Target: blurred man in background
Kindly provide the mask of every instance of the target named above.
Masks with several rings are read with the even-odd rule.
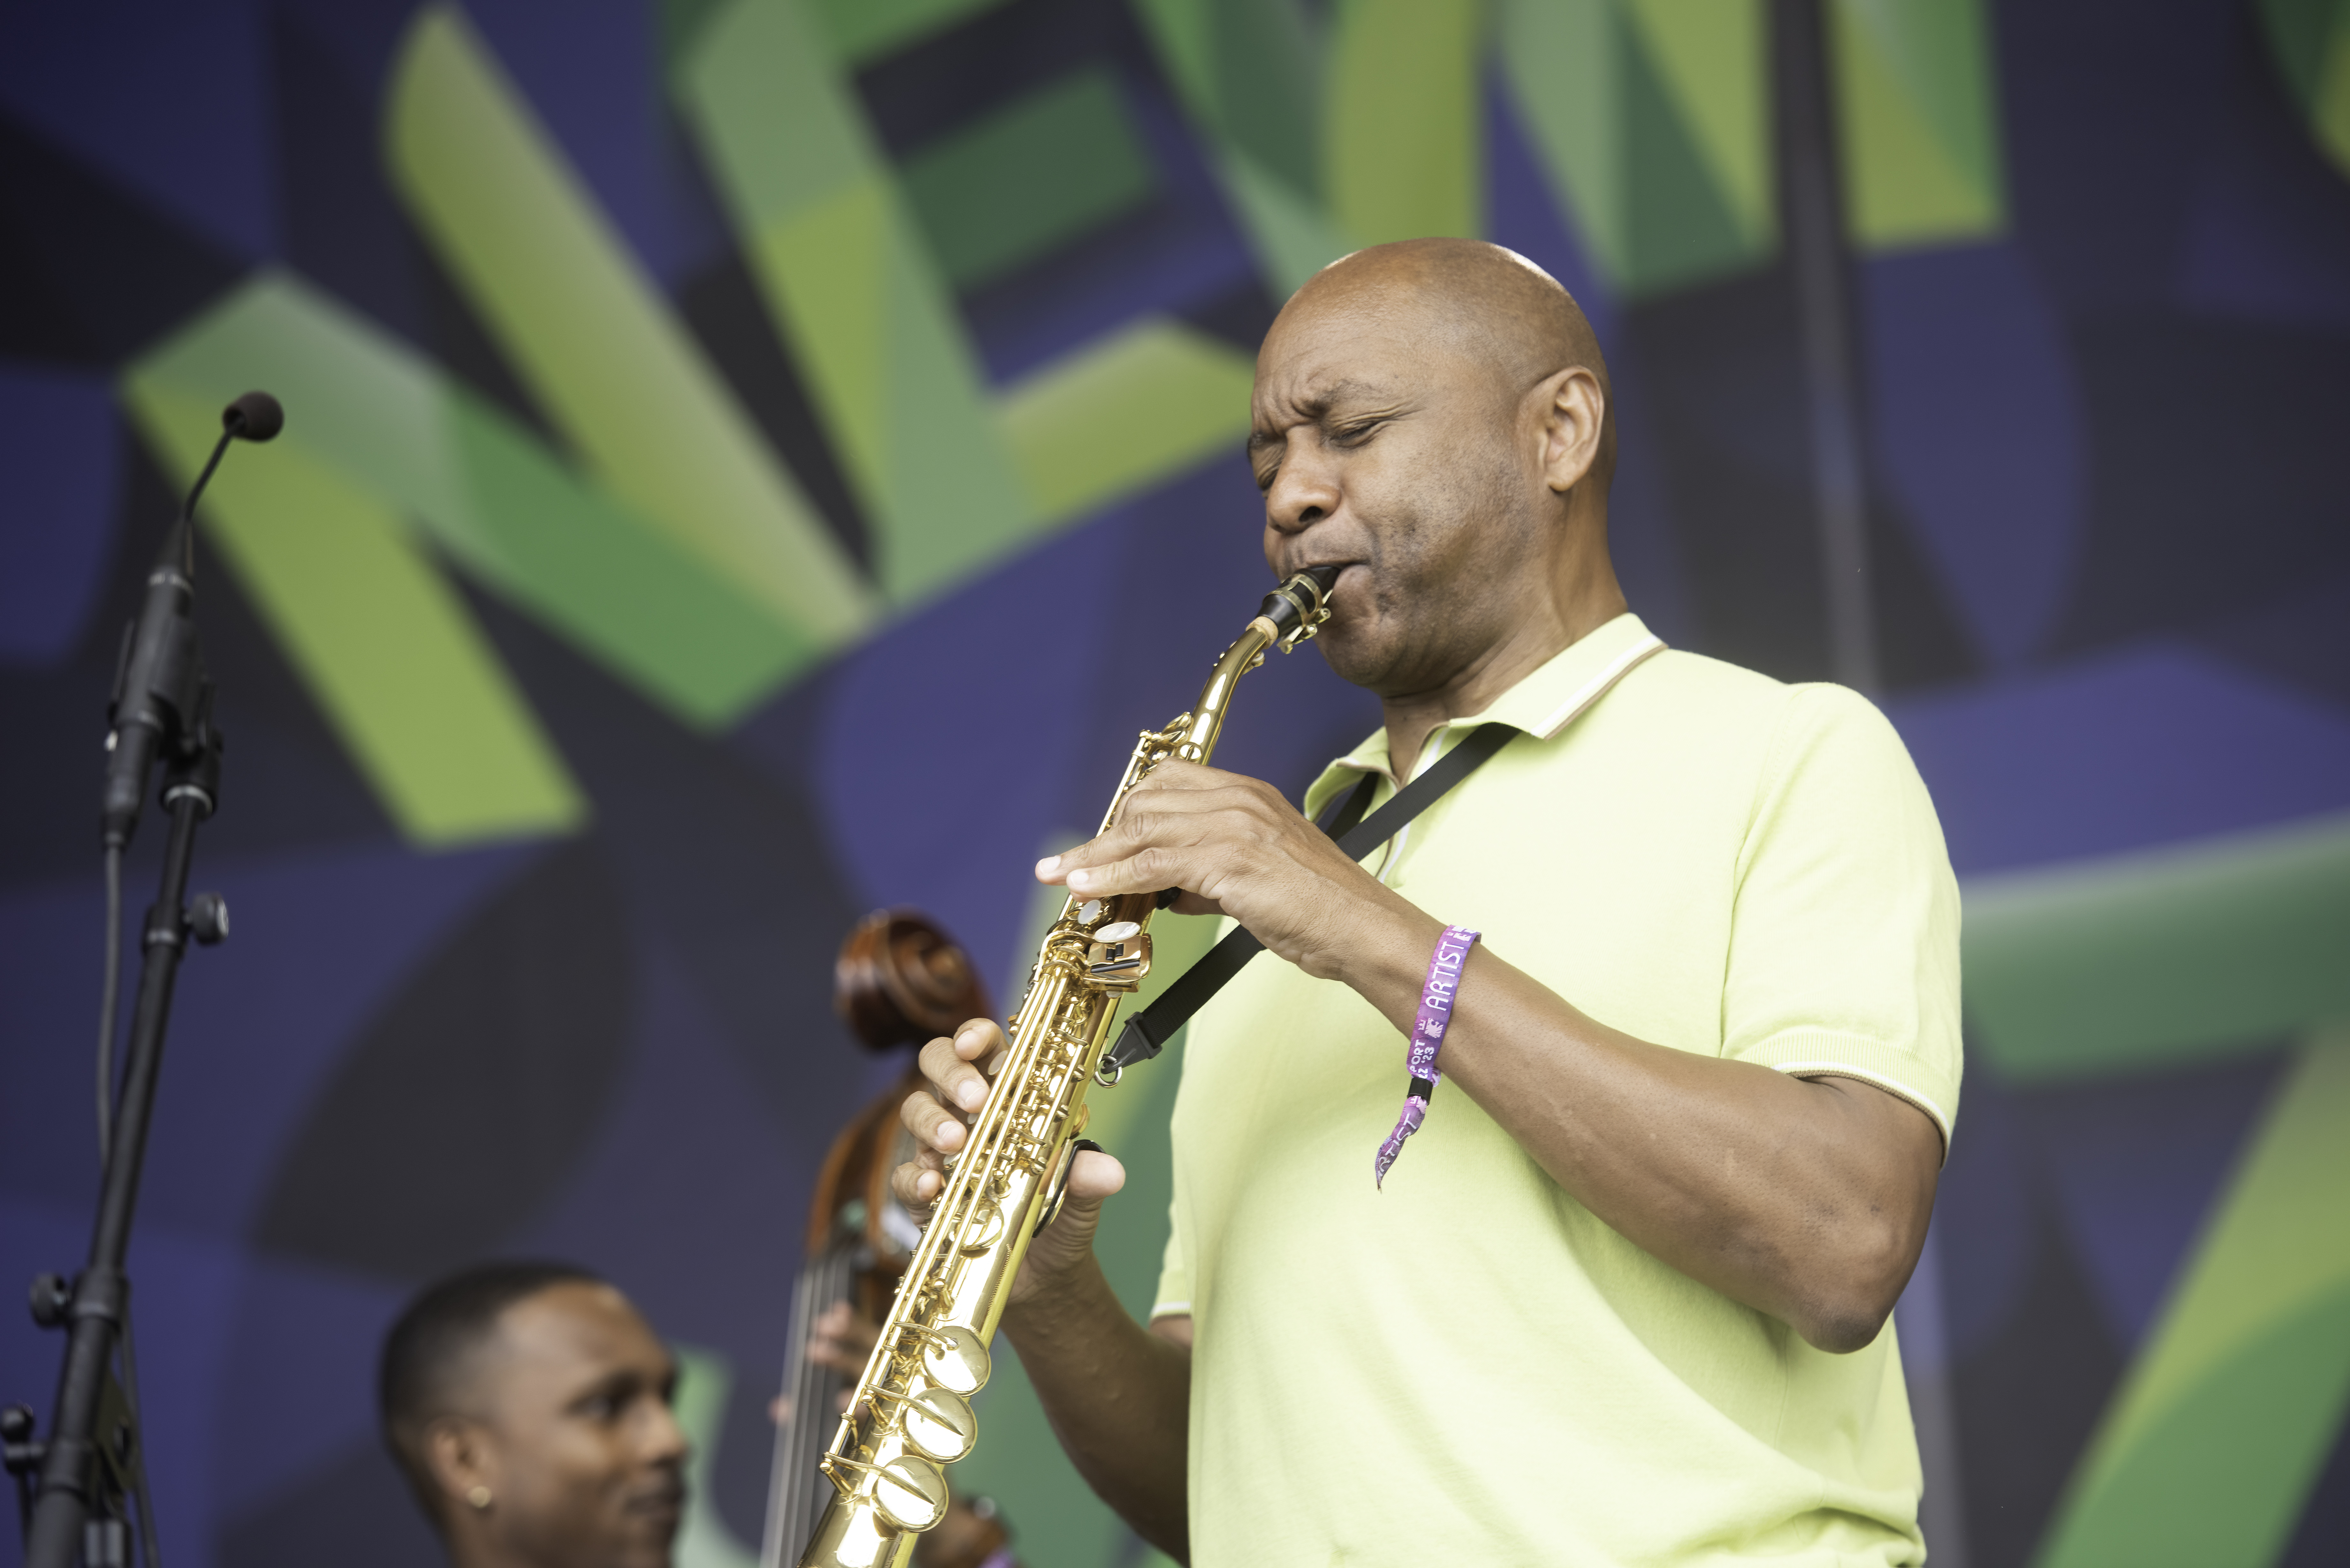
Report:
[[[681,1517],[689,1444],[670,1409],[677,1366],[640,1314],[617,1289],[585,1271],[559,1264],[507,1262],[477,1267],[431,1286],[409,1305],[386,1339],[380,1369],[380,1408],[386,1441],[456,1568],[667,1568]]]

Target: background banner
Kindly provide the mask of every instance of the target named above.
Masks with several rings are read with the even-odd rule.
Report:
[[[258,386],[284,400],[286,433],[232,457],[202,514],[198,613],[231,749],[196,881],[230,899],[236,936],[184,971],[131,1265],[159,1521],[175,1568],[421,1563],[433,1549],[372,1432],[378,1338],[417,1283],[482,1255],[560,1255],[609,1272],[685,1353],[697,1497],[681,1568],[743,1568],[758,1536],[788,1300],[816,1164],[837,1127],[903,1066],[861,1055],[828,1009],[834,948],[868,909],[915,905],[958,934],[1008,1007],[1043,916],[1028,866],[1091,827],[1137,730],[1174,714],[1263,588],[1257,499],[1240,452],[1254,346],[1287,291],[1347,249],[1418,234],[1484,234],[1554,271],[1593,316],[1621,400],[1614,542],[1632,604],[1669,642],[1803,680],[1830,668],[1793,300],[1775,215],[1767,17],[1762,0],[128,0],[0,10],[0,1274],[77,1265],[97,1180],[90,1082],[102,916],[95,819],[105,698],[138,585],[227,398]],[[1929,1253],[1899,1311],[1939,1565],[2319,1564],[2350,1557],[2350,5],[2341,0],[1828,0],[1831,74],[1859,298],[1880,695],[1931,784],[1965,888],[1969,1077]],[[1107,1568],[1149,1556],[1076,1480],[1007,1356],[957,1484],[1000,1499],[1031,1568]],[[1252,678],[1218,761],[1295,792],[1378,720],[1311,652]],[[1164,1229],[1169,1061],[1098,1096],[1093,1130],[1134,1172],[1104,1245],[1115,1281],[1145,1306]],[[0,1312],[0,1396],[48,1407],[60,1342]],[[164,835],[151,822],[129,872],[134,919]],[[1167,960],[1205,941],[1165,921]]]

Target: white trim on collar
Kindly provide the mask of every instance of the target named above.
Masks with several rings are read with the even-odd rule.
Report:
[[[1552,739],[1602,696],[1637,665],[1666,647],[1662,640],[1651,634],[1623,652],[1589,680],[1540,723],[1526,732],[1541,740]]]

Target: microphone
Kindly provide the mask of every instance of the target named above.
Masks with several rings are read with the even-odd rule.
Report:
[[[243,395],[228,405],[222,415],[224,431],[231,436],[258,443],[268,441],[280,432],[284,425],[284,411],[278,400],[266,392],[255,390]]]
[[[223,434],[192,488],[148,577],[140,613],[125,629],[109,713],[108,755],[101,814],[102,839],[106,848],[126,848],[136,830],[154,761],[182,747],[206,721],[199,708],[208,707],[209,682],[203,675],[193,618],[193,516],[195,506],[232,440],[267,441],[285,425],[282,405],[267,392],[253,391],[239,397],[223,411]]]

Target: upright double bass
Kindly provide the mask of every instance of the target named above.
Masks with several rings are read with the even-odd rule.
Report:
[[[761,1568],[791,1568],[834,1490],[819,1468],[848,1377],[809,1356],[815,1324],[835,1303],[847,1303],[858,1320],[877,1326],[921,1235],[921,1226],[897,1203],[888,1189],[891,1168],[913,1158],[912,1143],[898,1120],[901,1104],[923,1081],[911,1064],[903,1077],[858,1113],[836,1137],[821,1167],[808,1214],[805,1263],[795,1289]],[[993,1015],[992,1002],[962,949],[930,919],[909,909],[886,909],[868,916],[848,932],[836,963],[835,1008],[858,1041],[877,1054],[893,1051],[946,1034],[972,1018]],[[987,1500],[955,1501],[945,1521],[921,1542],[917,1568],[994,1568],[1009,1563],[1008,1531]]]

